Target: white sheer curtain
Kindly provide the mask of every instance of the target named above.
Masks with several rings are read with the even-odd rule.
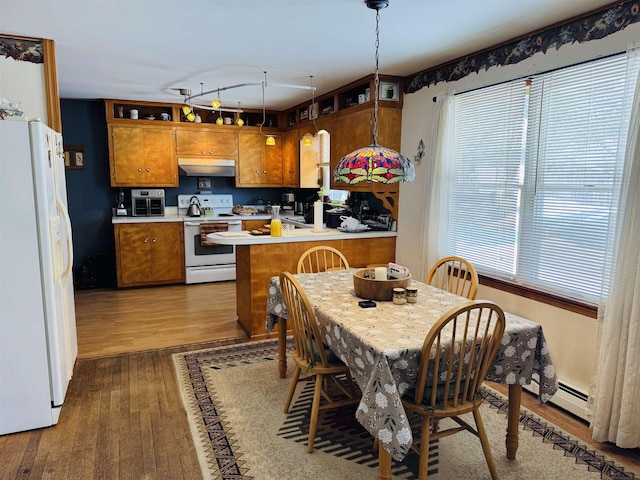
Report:
[[[424,281],[431,266],[439,259],[444,256],[444,247],[448,226],[449,204],[448,179],[451,174],[452,167],[451,154],[453,148],[454,130],[454,100],[453,93],[443,93],[436,96],[436,105],[429,152],[427,158],[428,166],[425,178],[425,187],[427,202],[427,207],[424,211],[423,225],[425,225],[426,231],[421,240],[421,263],[420,279]]]
[[[602,442],[612,442],[623,448],[640,447],[640,243],[640,84],[637,66],[640,61],[640,51],[637,47],[629,51],[628,83],[635,93],[632,108],[621,180],[621,186],[615,223],[610,225],[610,246],[612,254],[610,267],[604,276],[606,287],[598,309],[598,347],[589,394],[588,410],[593,439]]]

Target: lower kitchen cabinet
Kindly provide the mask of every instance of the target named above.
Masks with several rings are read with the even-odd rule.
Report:
[[[114,224],[116,250],[117,278],[118,287],[127,287],[185,282],[184,233],[182,222],[160,222],[156,223],[132,223]]]

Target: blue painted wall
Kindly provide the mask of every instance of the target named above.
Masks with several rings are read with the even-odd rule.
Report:
[[[112,209],[116,204],[116,195],[119,189],[110,187],[110,177],[107,132],[103,100],[90,101],[82,100],[61,100],[63,138],[66,145],[84,145],[85,169],[68,169],[66,174],[69,208],[72,225],[74,245],[74,276],[77,288],[98,287],[115,287],[115,249],[112,222]],[[284,189],[246,189],[234,188],[234,178],[212,177],[212,192],[219,194],[233,194],[235,204],[253,204],[259,196],[266,202],[277,204]],[[180,177],[179,188],[165,188],[166,206],[177,206],[177,194],[190,194],[198,192],[197,177]],[[87,280],[87,266],[91,267],[91,274],[98,277]],[[124,189],[128,198],[130,189]]]

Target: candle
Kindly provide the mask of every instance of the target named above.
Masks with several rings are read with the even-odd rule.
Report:
[[[323,209],[324,211],[323,203],[319,200],[314,203],[314,230],[319,231],[323,229]]]
[[[376,267],[375,270],[375,280],[387,280],[387,268],[385,267]]]

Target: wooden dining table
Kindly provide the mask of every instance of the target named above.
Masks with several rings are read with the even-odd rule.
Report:
[[[418,288],[418,301],[414,303],[397,304],[379,301],[375,308],[361,308],[357,303],[363,299],[356,296],[353,287],[353,269],[337,271],[295,275],[312,305],[325,342],[349,368],[362,393],[362,399],[356,412],[356,418],[379,442],[379,480],[391,480],[391,459],[401,461],[407,454],[413,441],[412,433],[400,398],[416,381],[422,344],[429,330],[442,315],[452,308],[467,303],[468,299],[414,280],[411,285]],[[509,385],[508,425],[505,442],[507,458],[515,459],[518,446],[518,428],[522,386],[535,382],[539,384],[539,398],[542,403],[548,401],[558,390],[558,381],[541,325],[505,311],[506,327],[502,341],[486,380]],[[270,333],[277,322],[279,331],[279,374],[283,379],[286,375],[286,322],[288,314],[280,289],[278,276],[270,279],[266,318],[266,330]]]

